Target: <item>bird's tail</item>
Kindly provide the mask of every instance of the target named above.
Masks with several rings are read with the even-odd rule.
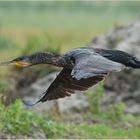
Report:
[[[130,63],[129,63],[132,68],[138,68],[139,70],[140,66],[140,61],[138,60],[130,60]]]

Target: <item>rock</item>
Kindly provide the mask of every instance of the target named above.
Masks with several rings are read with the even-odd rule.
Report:
[[[126,107],[125,112],[135,114],[140,114],[140,109],[139,111],[140,105],[140,81],[139,83],[140,77],[140,70],[129,69],[118,73],[114,73],[109,76],[110,77],[106,79],[105,83],[105,87],[106,91],[104,96],[102,100],[102,107],[103,109],[107,109],[110,104],[114,104],[120,102],[121,102],[125,103]],[[136,56],[140,59],[140,20],[138,21],[125,27],[116,28],[109,33],[93,40],[89,45],[90,47],[99,48],[97,47],[111,49],[116,49],[128,52],[129,53]]]
[[[89,104],[87,98],[83,93],[79,92],[77,92],[77,93],[71,96],[72,97],[67,97],[63,99],[58,100],[58,105],[60,113],[61,112],[66,112],[68,113],[74,111],[80,111],[84,110],[83,111],[89,107]]]

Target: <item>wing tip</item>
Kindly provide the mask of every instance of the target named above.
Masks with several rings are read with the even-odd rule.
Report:
[[[39,104],[39,101],[33,102],[30,100],[22,100],[25,105],[28,106],[33,106],[37,104],[38,102]]]

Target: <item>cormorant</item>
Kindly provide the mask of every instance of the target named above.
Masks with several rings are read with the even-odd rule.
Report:
[[[48,100],[52,100],[65,97],[65,96],[69,96],[74,93],[75,90],[83,91],[103,80],[106,76],[112,72],[117,72],[122,70],[128,67],[136,68],[140,68],[140,61],[135,57],[125,52],[118,50],[94,49],[96,48],[77,48],[61,56],[62,55],[57,55],[47,52],[40,52],[30,55],[19,57],[11,61],[6,62],[2,62],[0,65],[15,65],[18,67],[23,67],[40,64],[48,64],[53,65],[59,67],[63,67],[62,71],[59,74],[49,87],[44,93],[41,99],[34,103],[30,101],[25,101],[23,102],[27,105],[34,105],[39,102],[44,102]]]

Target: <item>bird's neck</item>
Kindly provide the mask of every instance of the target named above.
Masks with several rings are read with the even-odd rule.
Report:
[[[32,57],[32,63],[35,64],[48,64],[53,65],[59,67],[71,67],[71,63],[70,60],[63,56],[57,55],[50,53],[45,52],[43,53],[39,53],[32,55],[31,59]]]

